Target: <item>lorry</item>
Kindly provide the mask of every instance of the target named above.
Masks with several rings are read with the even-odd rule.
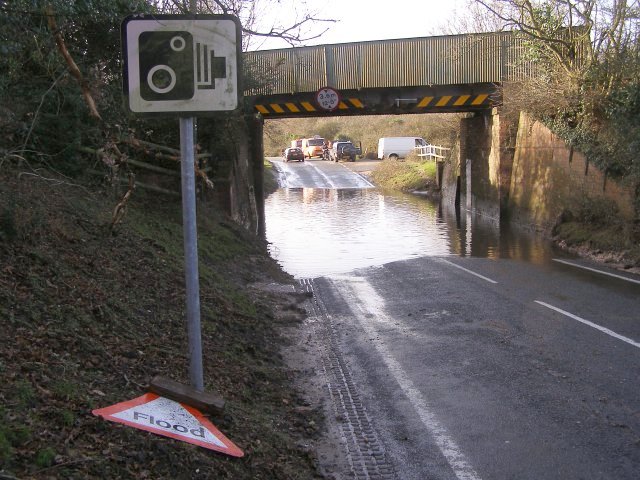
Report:
[[[302,145],[301,147],[304,153],[305,157],[309,158],[316,157],[323,157],[323,147],[326,143],[325,139],[319,136],[315,136],[312,138],[306,138],[302,139]]]
[[[329,155],[331,161],[337,162],[342,159],[346,159],[352,162],[355,162],[356,156],[361,154],[361,146],[356,147],[351,141],[334,141],[331,146],[329,150]]]
[[[427,146],[427,142],[421,137],[384,137],[379,139],[378,144],[378,158],[382,160],[385,159],[393,159],[404,158],[409,154],[415,151],[415,147],[420,147]]]

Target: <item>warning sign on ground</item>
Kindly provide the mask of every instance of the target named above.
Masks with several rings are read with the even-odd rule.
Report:
[[[114,422],[120,423],[154,433],[197,445],[236,457],[243,457],[243,452],[220,432],[201,412],[194,408],[157,395],[152,393],[148,393],[140,397],[105,408],[94,410],[93,414]]]

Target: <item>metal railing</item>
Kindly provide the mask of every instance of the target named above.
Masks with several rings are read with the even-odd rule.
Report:
[[[443,160],[447,158],[446,153],[452,149],[440,146],[428,144],[430,145],[414,147],[418,156],[436,161]]]

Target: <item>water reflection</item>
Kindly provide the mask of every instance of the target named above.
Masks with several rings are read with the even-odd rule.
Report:
[[[560,255],[565,256],[562,252],[556,251],[549,240],[540,235],[524,231],[515,226],[501,225],[494,219],[475,215],[465,210],[456,215],[455,211],[445,209],[441,217],[443,221],[447,223],[451,240],[451,253],[456,255],[498,259],[498,258],[519,260],[537,264],[546,263],[554,256]]]
[[[443,256],[454,255],[496,258],[519,258],[535,262],[547,261],[551,254],[548,241],[505,228],[501,231],[496,222],[480,217],[473,217],[463,210],[462,215],[435,202],[418,196],[398,193],[384,193],[375,189],[334,189],[290,188],[281,189],[269,196],[266,202],[266,231],[271,255],[291,274],[298,278],[314,277],[345,273],[359,268],[423,256]]]
[[[437,220],[437,207],[431,203],[425,202],[409,205],[410,196],[389,196],[370,189],[280,189],[266,200],[267,238],[271,246],[271,255],[282,264],[285,270],[297,277],[312,277],[343,273],[362,267],[382,264],[392,261],[427,255],[447,255],[450,251],[446,226]]]

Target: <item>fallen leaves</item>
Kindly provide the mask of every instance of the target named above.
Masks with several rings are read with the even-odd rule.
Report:
[[[205,450],[124,426],[111,424],[91,415],[90,410],[140,396],[151,377],[160,374],[186,383],[188,364],[180,235],[165,235],[180,230],[179,204],[140,203],[134,193],[116,237],[104,235],[105,229],[82,227],[101,218],[108,223],[112,200],[95,195],[88,200],[81,191],[60,185],[23,188],[16,176],[0,169],[0,204],[7,205],[9,197],[16,200],[17,209],[34,208],[46,213],[38,227],[37,242],[0,241],[0,327],[6,340],[0,348],[0,440],[7,439],[8,448],[0,451],[3,473],[21,478],[208,478],[215,471],[217,478],[310,479],[317,474],[307,446],[318,432],[319,412],[302,404],[277,351],[282,340],[273,322],[281,313],[304,315],[290,298],[279,292],[256,292],[245,287],[248,282],[272,283],[288,279],[265,253],[244,234],[206,235],[198,242],[213,252],[222,239],[242,244],[246,255],[202,258],[203,338],[206,386],[221,393],[228,405],[223,417],[211,419],[238,445],[246,448],[246,457],[235,461]],[[202,205],[200,232],[235,228]],[[69,203],[84,205],[82,209],[67,209]],[[38,467],[36,459],[52,464]]]

